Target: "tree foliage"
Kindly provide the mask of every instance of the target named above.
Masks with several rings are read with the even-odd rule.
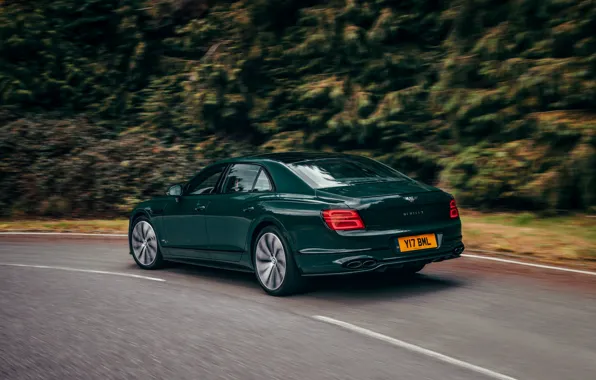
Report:
[[[68,209],[117,213],[129,198],[150,196],[154,185],[162,191],[179,162],[198,171],[204,159],[253,151],[315,149],[356,152],[374,157],[424,181],[438,184],[456,193],[463,203],[471,206],[585,210],[596,207],[596,3],[591,0],[377,0],[373,1],[259,0],[218,1],[160,0],[103,0],[3,1],[0,6],[0,98],[7,109],[2,124],[2,165],[8,172],[0,175],[0,202],[15,204],[8,209],[42,213],[39,204],[54,196],[70,199],[76,188],[43,182],[50,179],[67,183],[87,183],[92,199]],[[81,151],[103,151],[108,159],[101,174],[114,179],[104,186],[88,171],[67,171],[74,153],[61,145],[65,144]],[[165,163],[147,165],[142,152],[174,149],[180,161],[172,154]],[[37,181],[35,196],[21,194],[16,186],[29,179]],[[41,143],[35,139],[65,140],[42,154],[32,147]],[[35,127],[43,131],[38,137],[21,140],[20,134],[36,137]]]

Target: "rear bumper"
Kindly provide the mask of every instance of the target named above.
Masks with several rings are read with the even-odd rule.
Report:
[[[337,251],[333,253],[301,253],[295,255],[297,264],[304,276],[312,276],[335,275],[382,271],[389,267],[400,267],[406,264],[425,264],[458,258],[466,248],[460,238],[456,240],[445,241],[439,248],[424,250],[412,253],[402,253],[391,249],[381,250],[372,250]]]

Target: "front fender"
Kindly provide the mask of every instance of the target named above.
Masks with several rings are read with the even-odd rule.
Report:
[[[132,255],[131,234],[134,222],[138,217],[142,216],[146,217],[153,225],[159,237],[161,230],[159,220],[165,208],[165,201],[161,200],[148,200],[150,201],[145,201],[137,205],[131,212],[129,217],[128,236],[129,250]]]

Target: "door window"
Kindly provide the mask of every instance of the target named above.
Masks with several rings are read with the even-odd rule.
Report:
[[[191,181],[188,187],[187,191],[187,195],[198,195],[211,194],[215,192],[219,180],[225,168],[225,165],[220,165],[222,166],[215,167],[201,174]]]
[[[223,193],[249,192],[251,191],[259,173],[260,167],[256,165],[246,164],[236,164],[231,167],[226,178],[223,189]]]

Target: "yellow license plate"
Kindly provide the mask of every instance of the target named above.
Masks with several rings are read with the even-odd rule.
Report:
[[[414,236],[402,237],[398,238],[399,247],[401,252],[406,252],[410,251],[437,248],[436,234],[424,234]]]

